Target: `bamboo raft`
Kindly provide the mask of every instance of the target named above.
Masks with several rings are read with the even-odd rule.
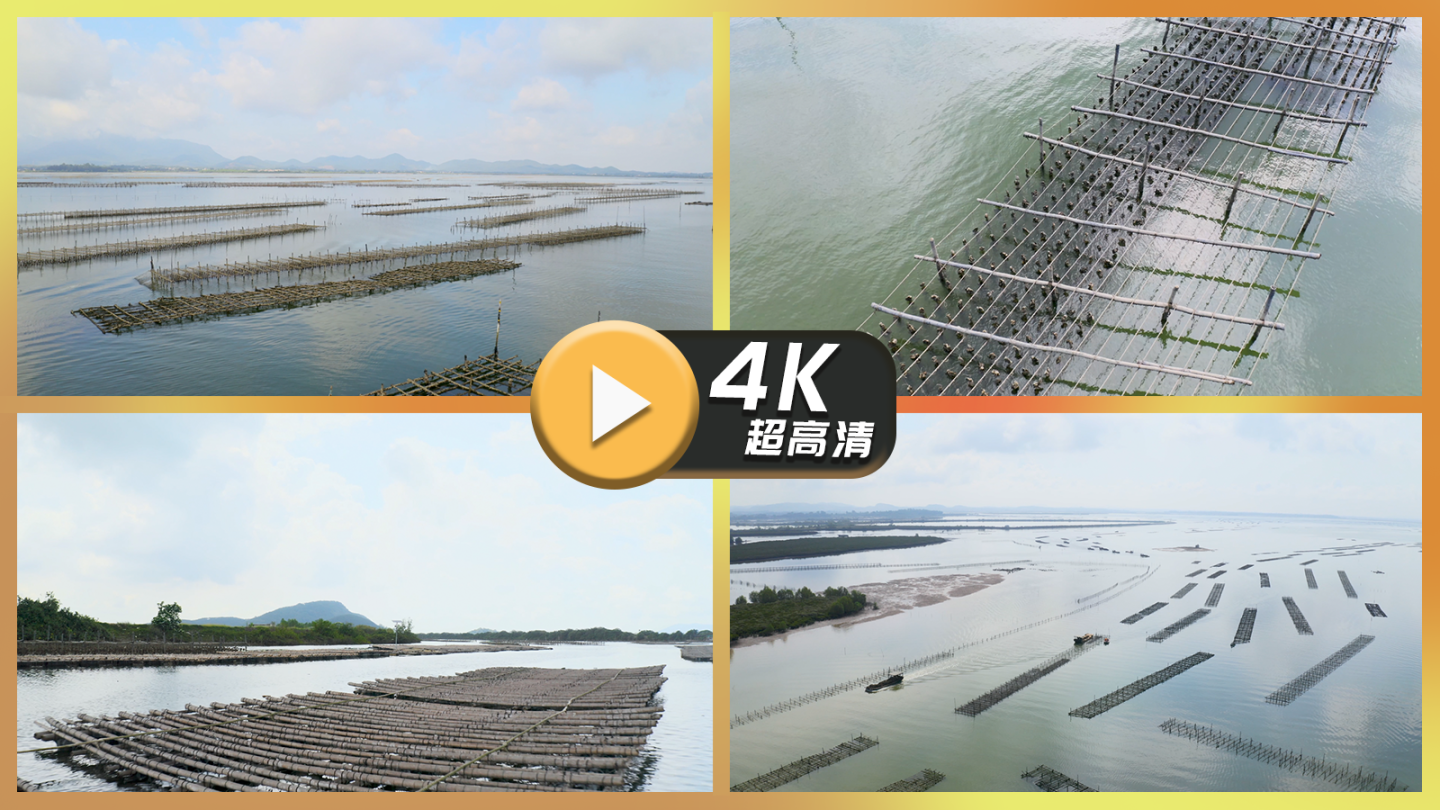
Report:
[[[1202,608],[1195,611],[1181,619],[1150,636],[1145,639],[1149,642],[1162,643],[1210,613],[1209,609]]]
[[[93,221],[85,220],[65,224],[24,228],[17,230],[17,236],[37,236],[47,234],[106,230],[174,224],[199,220],[257,218],[284,213],[283,209],[262,209],[257,211],[221,212],[166,216],[136,219],[97,220]]]
[[[662,190],[658,189],[628,189],[619,188],[594,192],[587,196],[576,196],[576,203],[605,203],[638,200],[659,199],[669,198],[687,195],[703,195],[703,191]]]
[[[1387,615],[1377,603],[1365,603],[1365,606],[1372,617],[1381,618],[1387,617]]]
[[[466,358],[465,363],[434,373],[425,370],[422,376],[399,384],[385,386],[364,396],[396,396],[497,395],[502,396],[527,395],[533,383],[539,364],[525,365],[514,357],[504,360],[491,356],[472,359]]]
[[[1170,603],[1161,601],[1163,602],[1157,602],[1121,620],[1121,624],[1134,624],[1165,607]]]
[[[1046,661],[955,709],[956,713],[974,717],[1063,666],[1094,647],[1093,643],[1073,645]]]
[[[1318,758],[1257,742],[1251,739],[1192,723],[1171,718],[1159,726],[1165,733],[1197,741],[1234,754],[1320,779],[1355,791],[1408,791],[1407,787],[1386,774],[1382,775],[1377,771],[1366,772],[1350,765]]]
[[[1328,657],[1267,697],[1265,702],[1283,706],[1288,705],[1356,655],[1375,640],[1374,636],[1362,634]]]
[[[503,667],[477,670],[446,678],[412,678],[353,684],[355,692],[312,693],[145,713],[120,712],[117,718],[85,716],[64,723],[47,717],[48,727],[36,736],[144,776],[176,791],[535,791],[624,789],[627,769],[642,750],[663,709],[652,701],[664,681],[662,666],[640,668],[583,670]]]
[[[1308,566],[1314,563],[1319,561],[1318,558],[1314,559],[1308,560],[1301,563],[1302,566]]]
[[[1086,718],[1093,718],[1175,677],[1189,669],[1211,658],[1214,654],[1198,652],[1129,684],[1088,704],[1070,711],[1068,715]]]
[[[1218,583],[1212,586],[1212,590],[1206,600],[1205,606],[1210,608],[1217,607],[1225,587],[1224,584]]]
[[[862,735],[818,754],[807,756],[747,781],[731,786],[731,792],[763,792],[770,791],[796,780],[815,771],[867,750],[879,744],[877,740],[867,738]]]
[[[1210,579],[1215,579],[1223,575],[1228,572],[1225,570],[1220,570],[1210,574],[1207,578]]]
[[[1308,587],[1311,589],[1318,589],[1318,583],[1315,577],[1313,570],[1307,567],[1304,571]]]
[[[500,198],[492,200],[443,206],[413,207],[398,208],[391,210],[367,211],[362,214],[366,216],[396,216],[454,210],[494,207],[504,207],[530,204],[531,200],[528,196],[520,199]]]
[[[488,229],[531,220],[564,216],[585,211],[586,207],[578,206],[560,206],[551,208],[533,209],[507,215],[499,215],[477,219],[461,220],[455,224],[466,227]]]
[[[1022,774],[1023,779],[1033,784],[1038,788],[1047,792],[1098,792],[1093,789],[1059,772],[1042,765]]]
[[[1207,569],[1202,568],[1185,575],[1188,578],[1197,576],[1206,573]]]
[[[1303,635],[1313,635],[1313,631],[1308,621],[1301,611],[1293,598],[1286,596],[1282,600],[1293,623],[1298,634]]]
[[[1258,612],[1257,608],[1245,608],[1237,628],[1234,639],[1231,644],[1232,648],[1239,644],[1249,643],[1252,637],[1254,625]]]
[[[17,656],[17,669],[105,668],[152,666],[269,664],[314,661],[481,652],[541,650],[548,648],[518,643],[495,642],[484,645],[376,645],[363,649],[287,649],[251,650],[240,648],[229,650],[173,650],[169,648],[191,645],[151,645],[165,648],[166,652],[135,649],[129,651],[55,652]]]
[[[1171,599],[1179,599],[1184,597],[1192,590],[1197,587],[1196,583],[1189,583],[1184,586],[1171,597]]]
[[[1041,119],[1023,156],[999,184],[947,233],[914,252],[912,269],[859,326],[889,344],[897,365],[897,393],[926,395],[1105,394],[1242,394],[1281,329],[1285,305],[1296,296],[1305,262],[1320,259],[1317,240],[1348,153],[1376,91],[1399,29],[1388,21],[1364,18],[1318,18],[1310,23],[1279,18],[1164,19],[1161,47],[1144,49],[1129,71],[1118,71],[1119,51],[1099,82],[1096,106],[1072,105],[1066,115]]]
[[[897,781],[878,789],[878,792],[924,792],[945,780],[945,775],[930,769],[924,769],[909,777]]]
[[[491,259],[465,262],[458,261],[416,265],[380,273],[370,278],[275,287],[188,297],[166,297],[120,306],[110,305],[84,308],[71,312],[89,320],[106,334],[189,321],[282,308],[289,309],[341,298],[382,293],[508,271],[520,266],[518,262]]]
[[[19,267],[85,261],[101,257],[130,255],[191,248],[228,242],[270,238],[314,231],[325,227],[320,225],[293,223],[289,224],[138,240],[27,252],[18,255],[17,262]]]
[[[328,204],[327,200],[301,200],[285,202],[218,205],[205,205],[118,209],[104,209],[40,212],[18,214],[20,218],[49,217],[67,219],[144,216],[236,211],[250,211],[270,209],[283,209],[297,207],[320,206]]]
[[[1344,591],[1347,597],[1353,599],[1358,598],[1358,594],[1351,583],[1346,572],[1342,570],[1337,572]]]
[[[1255,565],[1252,563],[1239,566],[1237,570],[1244,571],[1242,570],[1247,570]]]
[[[713,661],[713,645],[687,645],[679,648],[682,660],[701,662],[709,662]]]
[[[532,246],[553,246],[583,241],[642,234],[646,231],[643,226],[625,225],[602,226],[443,243],[337,252],[321,252],[280,258],[176,268],[163,268],[137,278],[138,283],[153,289],[167,284],[298,272],[418,258],[463,255],[509,247]]]
[[[1270,579],[1268,573],[1263,572],[1259,572],[1260,582],[1260,587],[1267,588],[1271,587],[1270,583]]]

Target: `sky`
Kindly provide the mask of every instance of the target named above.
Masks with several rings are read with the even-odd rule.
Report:
[[[731,505],[752,506],[786,502],[917,507],[931,505],[985,507],[1089,507],[1123,510],[1234,511],[1414,520],[1421,518],[1421,422],[1419,414],[959,414],[925,415],[901,414],[896,449],[882,469],[863,479],[835,481],[734,481],[731,485]]]
[[[615,627],[630,631],[711,624],[712,489],[710,481],[659,481],[621,493],[595,489],[570,480],[547,460],[525,415],[353,415],[45,414],[18,416],[17,594],[38,599],[52,591],[63,605],[103,621],[149,622],[159,602],[179,602],[186,620],[216,615],[246,618],[303,601],[336,600],[381,625],[410,618],[418,632]]]
[[[18,20],[18,138],[23,149],[45,142],[110,135],[175,138],[208,145],[223,156],[302,161],[332,155],[378,158],[393,153],[438,164],[449,159],[521,160],[659,172],[707,172],[712,170],[712,36],[710,19],[415,19],[327,18],[302,20],[33,18]]]

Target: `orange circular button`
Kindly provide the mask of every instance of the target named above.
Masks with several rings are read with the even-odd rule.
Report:
[[[535,376],[530,401],[533,428],[544,451],[562,471],[581,482],[600,488],[621,489],[639,486],[664,474],[679,460],[693,437],[698,417],[699,394],[693,373],[681,352],[658,331],[627,321],[603,321],[579,328],[562,339],[546,354]]]

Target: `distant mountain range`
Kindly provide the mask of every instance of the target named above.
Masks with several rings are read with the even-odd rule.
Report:
[[[273,161],[247,156],[232,159],[222,156],[206,145],[175,139],[143,139],[109,135],[96,138],[23,145],[18,149],[17,163],[20,168],[43,168],[49,166],[90,164],[99,167],[116,166],[159,169],[332,171],[355,172],[434,172],[636,177],[647,176],[709,177],[710,173],[694,174],[619,170],[614,167],[585,167],[574,164],[560,165],[524,160],[489,161],[476,159],[459,159],[437,164],[407,158],[397,153],[378,158],[330,155],[303,162],[296,159]]]
[[[183,620],[183,624],[236,626],[277,624],[284,619],[293,619],[303,624],[319,619],[337,623],[348,623],[356,625],[380,626],[365,616],[351,612],[339,601],[316,601],[280,608],[249,619],[243,619],[235,617],[210,617],[191,620]]]

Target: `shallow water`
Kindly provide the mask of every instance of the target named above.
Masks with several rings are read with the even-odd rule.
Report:
[[[848,628],[816,628],[732,651],[731,710],[735,716],[893,666],[906,671],[903,686],[871,695],[856,689],[731,729],[732,784],[861,734],[880,739],[880,746],[809,775],[781,789],[869,791],[929,767],[948,776],[935,790],[1029,790],[1020,775],[1041,763],[1099,790],[1337,790],[1333,784],[1162,733],[1157,726],[1172,717],[1394,777],[1414,791],[1421,788],[1420,528],[1413,524],[1303,518],[1239,520],[1164,515],[1176,524],[1121,529],[937,531],[956,540],[939,546],[730,567],[732,581],[816,589],[943,573],[976,573],[1023,566],[1000,583],[968,596]],[[1070,647],[1072,637],[1085,631],[1110,635],[1111,645],[1096,647],[972,719],[953,710]],[[1067,712],[1201,650],[1216,657],[1093,719],[1072,718]],[[1377,640],[1287,707],[1268,704],[1264,698],[1362,633]],[[1160,644],[1145,638],[1202,606],[1216,582],[1226,586],[1212,613]],[[1231,647],[1242,611],[1249,606],[1259,610],[1251,643]],[[1293,596],[1314,630],[1314,636],[1298,635],[1281,601]],[[1323,551],[1259,563],[1294,551],[1386,543],[1354,557]],[[756,568],[869,563],[887,567],[782,572]],[[905,661],[956,647],[955,657],[919,668],[904,668]],[[1159,600],[1174,603],[1130,626],[1119,620]],[[982,562],[994,565],[893,572],[888,567],[912,564],[961,565]],[[1336,573],[1346,571],[1360,598],[1346,598]],[[1318,589],[1309,590],[1301,563],[1313,559]],[[1371,618],[1363,603],[1378,602],[1389,618]],[[754,588],[732,582],[730,600]],[[1176,601],[1170,597],[1192,581],[1198,586]],[[1063,617],[1016,633],[1012,629],[1053,617]],[[1161,551],[1196,544],[1213,551]],[[1268,572],[1273,587],[1260,588],[1260,571]]]
[[[911,254],[928,251],[927,239],[948,233],[1000,182],[1032,143],[1019,135],[1035,129],[1037,117],[1061,121],[1071,105],[1093,100],[1104,85],[1095,75],[1109,68],[1115,43],[1121,43],[1121,70],[1139,60],[1137,48],[1158,45],[1163,26],[1149,19],[864,19],[824,20],[763,18],[732,22],[732,328],[856,329],[912,269]],[[1295,395],[1416,394],[1420,393],[1421,19],[1411,18],[1367,116],[1369,127],[1347,143],[1355,162],[1344,169],[1331,208],[1337,212],[1320,231],[1323,259],[1306,264],[1297,288],[1301,295],[1284,306],[1285,332],[1269,343],[1270,358],[1258,364],[1250,394]]]
[[[177,185],[143,185],[130,188],[20,187],[18,212],[226,204],[326,199],[326,206],[292,208],[285,214],[19,238],[20,252],[297,222],[328,225],[323,231],[155,253],[156,267],[187,266],[325,251],[440,243],[620,223],[645,225],[645,234],[540,248],[502,249],[499,255],[522,262],[513,272],[352,299],[107,335],[70,311],[83,307],[140,302],[157,296],[134,279],[150,270],[150,254],[20,269],[18,284],[18,382],[20,395],[334,395],[364,393],[494,352],[497,308],[504,302],[498,354],[534,363],[563,335],[599,318],[631,320],[659,329],[705,329],[711,326],[711,207],[683,203],[712,198],[709,179],[638,178],[634,179],[464,175],[363,175],[364,179],[402,183],[463,184],[454,188],[183,188]],[[464,204],[469,198],[522,192],[490,183],[525,182],[599,182],[704,192],[665,199],[589,205],[582,213],[483,230],[453,227],[460,220],[517,212],[520,208],[477,208],[395,216],[365,216],[351,204],[445,197],[445,201],[413,203],[414,207]],[[184,295],[368,276],[397,265],[376,264],[297,276],[179,285],[173,294]],[[534,209],[577,204],[569,191],[534,201]],[[355,180],[357,175],[278,175],[283,180]],[[157,177],[115,173],[85,178],[108,182]],[[74,175],[35,174],[25,180],[76,179]],[[180,174],[161,179],[214,180],[217,176]],[[59,221],[21,219],[22,228]]]
[[[237,702],[245,698],[329,690],[350,691],[349,682],[371,679],[442,675],[489,667],[510,666],[601,668],[665,665],[666,681],[655,698],[666,706],[664,715],[650,736],[640,760],[654,760],[641,789],[663,791],[709,791],[712,783],[712,664],[683,661],[675,646],[620,643],[558,645],[547,651],[448,654],[419,658],[392,658],[257,665],[156,667],[103,669],[22,670],[18,671],[17,750],[46,745],[33,737],[36,720],[74,718],[78,713],[99,714],[156,709],[183,709],[186,703]],[[35,753],[18,755],[18,776],[51,791],[115,791],[118,786]]]

